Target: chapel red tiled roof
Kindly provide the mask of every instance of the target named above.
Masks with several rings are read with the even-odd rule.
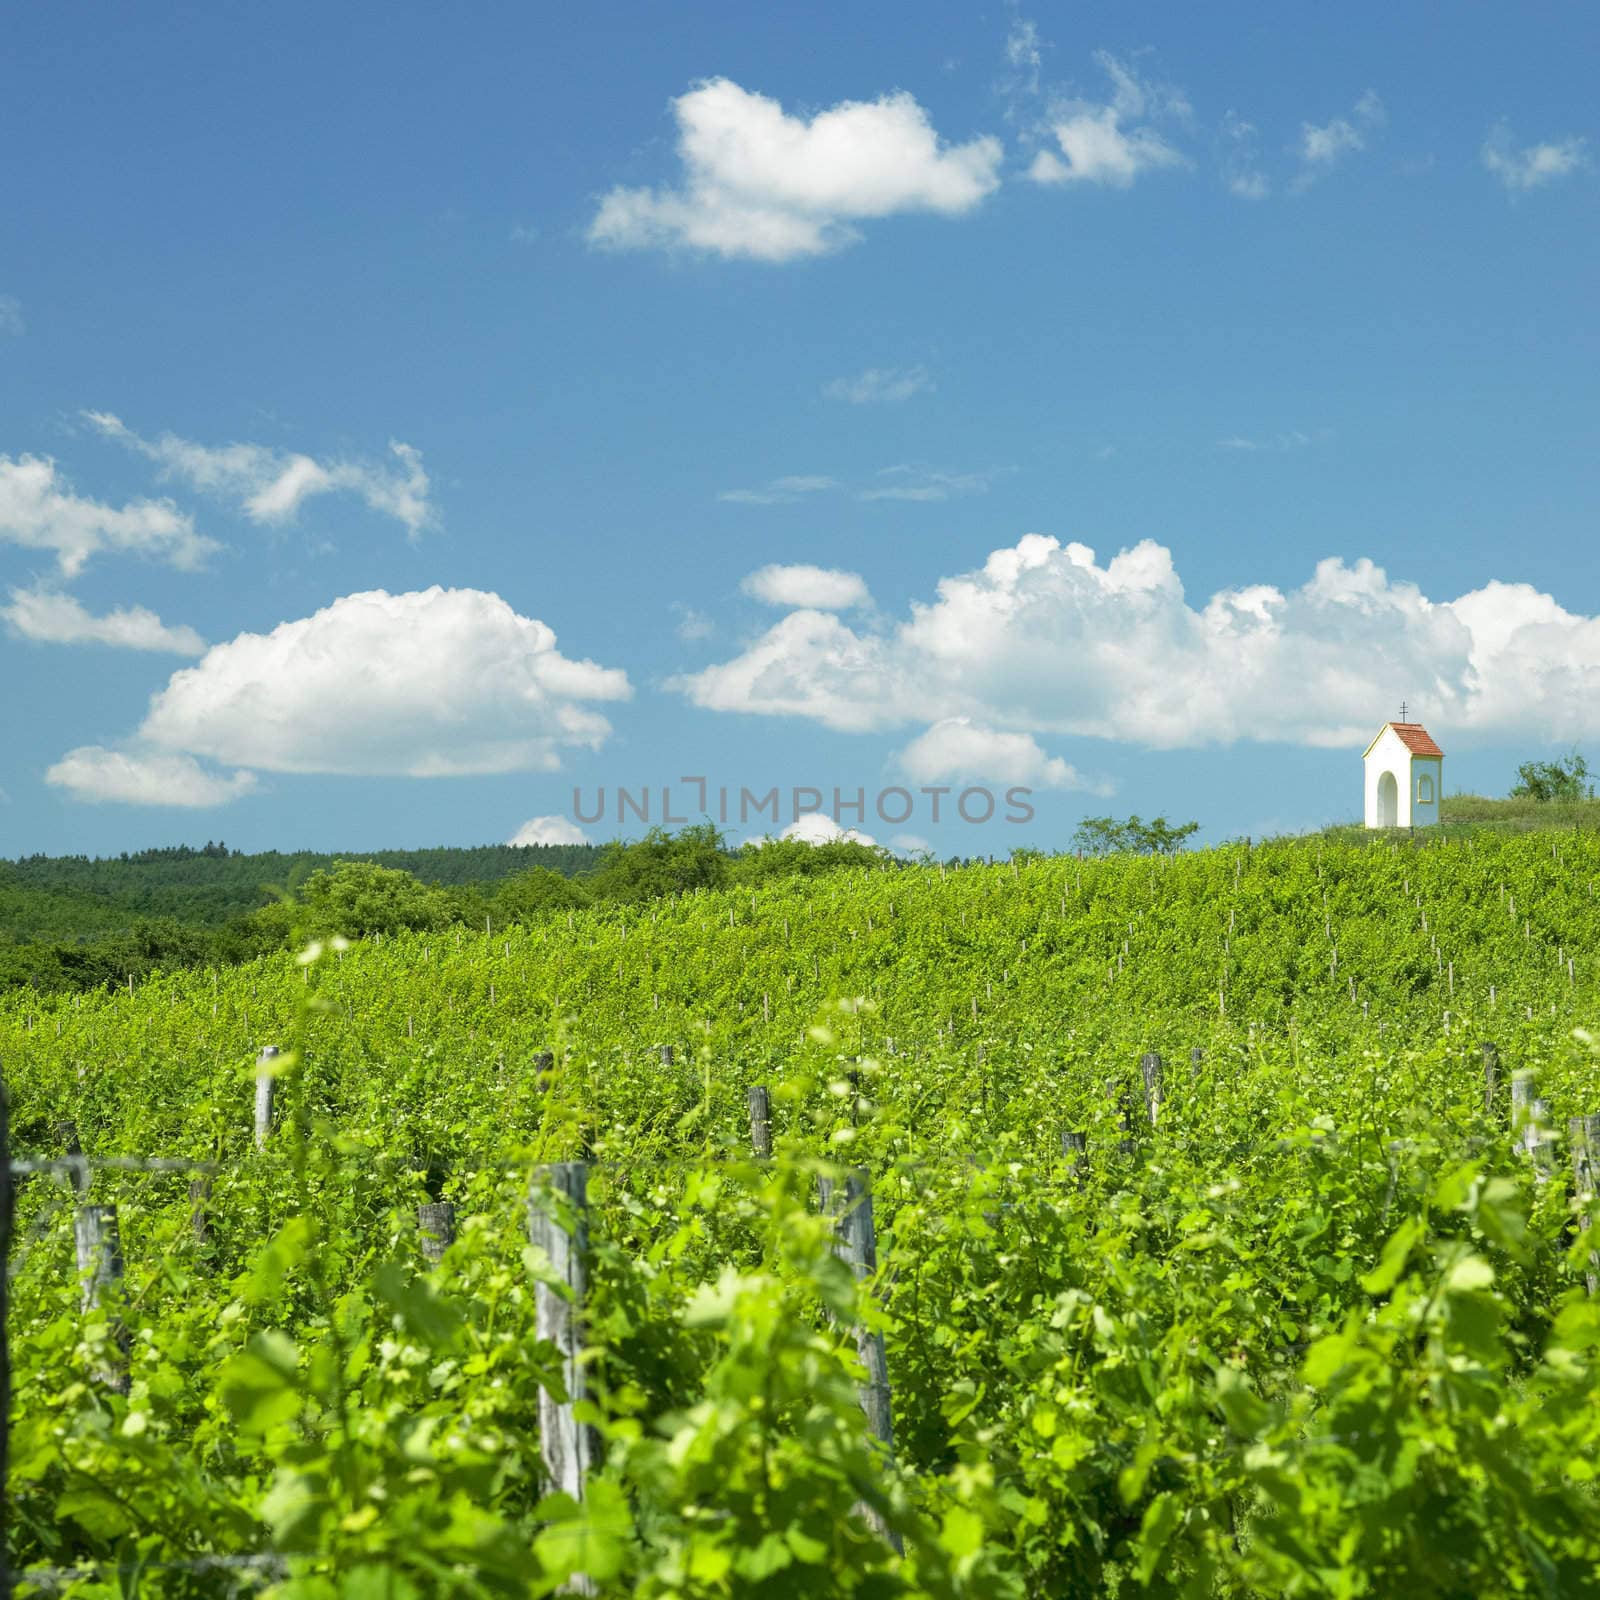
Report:
[[[1391,722],[1387,725],[1393,729],[1412,755],[1428,757],[1442,757],[1444,753],[1420,723],[1410,723]]]

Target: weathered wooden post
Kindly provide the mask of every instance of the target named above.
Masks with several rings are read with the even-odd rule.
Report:
[[[573,1408],[586,1397],[585,1373],[581,1361],[588,1242],[587,1203],[588,1163],[563,1161],[537,1168],[527,1204],[529,1242],[546,1253],[560,1287],[541,1281],[535,1287],[536,1338],[552,1342],[560,1357],[564,1399],[558,1400],[543,1389],[540,1394],[541,1452],[551,1488],[582,1500],[585,1476],[598,1462],[599,1440],[592,1426],[577,1422]]]
[[[1131,1095],[1126,1085],[1119,1080],[1109,1080],[1106,1086],[1107,1099],[1115,1103],[1118,1129],[1122,1136],[1117,1142],[1117,1153],[1130,1157],[1135,1151],[1135,1142],[1132,1136],[1133,1128],[1131,1110]]]
[[[1600,1175],[1600,1113],[1571,1118],[1568,1127],[1572,1156],[1576,1197],[1580,1207],[1579,1227],[1586,1232],[1596,1220],[1592,1209],[1596,1192],[1597,1179]],[[1591,1298],[1600,1293],[1600,1255],[1591,1249],[1586,1277],[1587,1292]]]
[[[1163,1061],[1159,1054],[1152,1052],[1141,1055],[1140,1069],[1143,1082],[1146,1108],[1150,1124],[1153,1128],[1158,1122],[1163,1096]]]
[[[273,1128],[277,1080],[269,1065],[281,1055],[277,1046],[265,1046],[258,1056],[254,1116],[254,1137],[257,1151],[264,1149]]]
[[[662,1065],[671,1066],[674,1062],[674,1046],[667,1044],[659,1047],[659,1058]]]
[[[88,1205],[77,1208],[74,1215],[74,1232],[76,1263],[81,1282],[82,1306],[85,1311],[100,1309],[104,1301],[114,1298],[120,1291],[124,1272],[117,1208],[110,1205]],[[95,1374],[98,1381],[123,1394],[128,1393],[129,1381],[125,1366],[116,1365]],[[119,1322],[111,1327],[112,1342],[126,1355],[127,1333]]]
[[[1486,1113],[1492,1112],[1495,1101],[1499,1067],[1499,1053],[1497,1045],[1489,1041],[1484,1041],[1481,1045],[1481,1051],[1485,1089],[1484,1094],[1484,1104]]]
[[[1541,1183],[1547,1180],[1552,1160],[1552,1153],[1545,1130],[1548,1123],[1549,1111],[1548,1102],[1534,1096],[1535,1074],[1529,1070],[1521,1070],[1513,1074],[1511,1085],[1513,1143],[1532,1162],[1536,1181]]]
[[[1196,1046],[1190,1050],[1191,1077],[1196,1080],[1202,1075],[1205,1059],[1205,1051],[1202,1047]]]
[[[208,1216],[205,1204],[212,1192],[212,1181],[208,1176],[190,1180],[188,1194],[191,1204],[191,1228],[195,1245],[202,1247],[208,1244],[210,1239]]]
[[[751,1144],[754,1154],[759,1158],[770,1158],[772,1153],[771,1114],[770,1094],[767,1088],[761,1085],[751,1085],[747,1095]]]
[[[841,1185],[823,1177],[819,1182],[823,1212],[835,1219],[834,1253],[849,1266],[858,1284],[877,1275],[877,1261],[873,1211],[868,1170],[859,1168],[848,1170]],[[858,1356],[866,1376],[859,1392],[868,1427],[890,1461],[894,1458],[891,1396],[884,1335],[858,1321],[854,1329]],[[876,1531],[901,1552],[903,1544],[872,1508],[864,1505],[859,1509]]]
[[[430,1265],[438,1265],[447,1249],[455,1240],[455,1208],[450,1202],[426,1202],[418,1205],[417,1214],[422,1253]]]

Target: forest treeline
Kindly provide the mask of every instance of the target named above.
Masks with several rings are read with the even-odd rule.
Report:
[[[815,846],[800,840],[773,840],[734,852],[714,824],[668,833],[658,828],[640,840],[596,846],[497,846],[335,855],[230,852],[224,844],[145,851],[108,859],[32,857],[0,864],[0,991],[22,987],[48,992],[117,986],[159,970],[241,962],[307,938],[520,923],[599,902],[634,903],[666,895],[863,866],[894,867],[896,859],[880,849],[845,840]]]

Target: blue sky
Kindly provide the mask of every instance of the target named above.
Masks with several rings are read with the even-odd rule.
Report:
[[[1447,749],[1446,786],[1503,792],[1518,761],[1593,738],[1600,718],[1597,361],[1597,20],[1577,8],[1011,6],[811,10],[388,6],[150,7],[82,22],[38,6],[12,16],[0,77],[7,197],[0,231],[0,856],[216,839],[248,847],[401,845],[560,836],[617,787],[732,788],[735,838],[738,790],[865,794],[867,833],[962,852],[1064,844],[1085,813],[1194,816],[1212,839],[1357,816],[1360,748],[1404,697]],[[1029,824],[933,822],[927,788],[1031,789]],[[912,794],[904,823],[872,814],[885,787]]]

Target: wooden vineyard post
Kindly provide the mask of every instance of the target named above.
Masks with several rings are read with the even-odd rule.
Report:
[[[438,1265],[447,1249],[455,1240],[455,1208],[450,1202],[424,1202],[417,1207],[418,1224],[423,1256],[432,1265]]]
[[[191,1204],[191,1228],[195,1245],[202,1247],[208,1244],[210,1239],[208,1216],[205,1204],[212,1192],[212,1180],[206,1176],[190,1180],[188,1194]]]
[[[1549,1111],[1548,1102],[1534,1096],[1535,1076],[1531,1071],[1524,1070],[1514,1073],[1511,1084],[1513,1141],[1515,1146],[1532,1161],[1536,1181],[1542,1183],[1548,1178],[1552,1154],[1545,1132]]]
[[[586,1475],[598,1462],[599,1442],[595,1429],[575,1418],[575,1406],[586,1398],[585,1376],[581,1362],[588,1240],[587,1207],[588,1165],[579,1161],[548,1164],[537,1169],[528,1202],[528,1233],[531,1244],[545,1252],[560,1286],[540,1281],[535,1288],[536,1338],[552,1342],[560,1357],[565,1398],[559,1401],[543,1389],[540,1394],[541,1451],[551,1489],[582,1500]],[[577,1592],[593,1592],[585,1578]]]
[[[841,1186],[826,1178],[818,1181],[823,1211],[835,1220],[834,1253],[849,1266],[858,1284],[876,1275],[877,1268],[875,1232],[869,1173],[860,1168],[848,1170]],[[893,1458],[892,1407],[884,1335],[858,1322],[855,1329],[857,1351],[866,1379],[859,1392],[868,1427],[890,1462]],[[859,1507],[866,1520],[902,1554],[902,1541],[871,1507]]]
[[[1191,1078],[1198,1080],[1202,1075],[1204,1069],[1205,1053],[1203,1047],[1195,1046],[1190,1050]]]
[[[1143,1055],[1140,1060],[1140,1068],[1143,1081],[1146,1108],[1151,1127],[1157,1126],[1163,1097],[1163,1061],[1159,1054],[1151,1052]]]
[[[1060,1136],[1062,1154],[1076,1182],[1082,1184],[1087,1174],[1087,1133],[1077,1130],[1064,1130]]]
[[[759,1158],[766,1159],[772,1156],[771,1112],[770,1093],[764,1085],[752,1085],[747,1094],[751,1145],[754,1154]]]
[[[1596,1222],[1593,1206],[1595,1200],[1597,1179],[1600,1175],[1600,1113],[1571,1118],[1568,1125],[1571,1146],[1576,1197],[1580,1207],[1579,1228],[1586,1231]],[[1586,1275],[1587,1292],[1591,1298],[1600,1293],[1600,1254],[1590,1250]]]
[[[260,1053],[257,1060],[257,1069],[254,1116],[254,1137],[257,1151],[264,1149],[273,1126],[277,1079],[270,1070],[270,1063],[276,1060],[280,1053],[277,1046],[266,1046]]]
[[[674,1049],[671,1044],[659,1046],[659,1058],[662,1065],[671,1066],[674,1062]]]
[[[1494,1107],[1499,1067],[1499,1054],[1498,1047],[1490,1041],[1484,1041],[1481,1045],[1481,1050],[1485,1088],[1484,1095],[1485,1113],[1491,1113]]]
[[[10,1600],[13,1590],[8,1559],[10,1523],[8,1482],[11,1375],[9,1336],[9,1293],[10,1253],[14,1208],[14,1184],[10,1166],[9,1099],[4,1080],[0,1077],[0,1600]]]
[[[106,1299],[115,1297],[120,1293],[124,1268],[116,1206],[87,1205],[78,1207],[74,1215],[74,1232],[76,1263],[82,1286],[82,1306],[85,1311],[98,1310]],[[118,1365],[94,1374],[98,1381],[123,1394],[128,1393],[129,1381],[125,1365]],[[112,1327],[113,1342],[126,1353],[127,1332],[119,1323]]]
[[[1135,1149],[1131,1108],[1132,1097],[1125,1085],[1117,1080],[1110,1080],[1106,1086],[1106,1097],[1116,1105],[1117,1123],[1120,1134],[1116,1147],[1119,1154],[1125,1156],[1133,1156]]]

